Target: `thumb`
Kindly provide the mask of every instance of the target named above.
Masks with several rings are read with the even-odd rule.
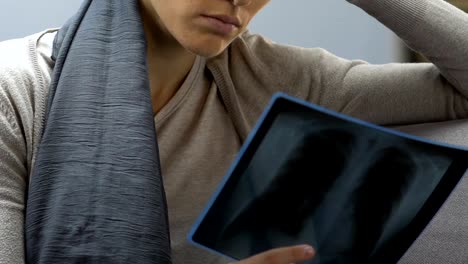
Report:
[[[294,246],[278,248],[267,251],[241,261],[237,264],[285,264],[296,263],[308,260],[315,256],[315,250],[311,246],[307,245],[297,245],[299,246]]]

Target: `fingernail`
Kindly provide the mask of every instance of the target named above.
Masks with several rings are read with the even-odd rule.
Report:
[[[315,251],[313,247],[309,246],[304,246],[304,250],[306,257],[309,257],[314,255],[315,253]]]

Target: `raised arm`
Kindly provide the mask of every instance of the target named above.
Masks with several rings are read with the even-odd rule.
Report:
[[[352,109],[352,99],[348,108],[343,109],[351,114],[380,123],[389,124],[398,124],[427,122],[468,117],[468,15],[454,6],[442,0],[348,0],[377,19],[403,39],[410,48],[419,52],[429,59],[433,64],[394,64],[378,66],[362,64],[350,68],[343,80],[343,89],[353,91],[354,100],[361,98],[364,100],[357,109]]]
[[[435,64],[446,79],[461,92],[464,96],[468,98],[468,14],[443,0],[350,0],[348,1],[358,6],[377,19],[383,24],[393,31],[411,48],[421,53],[428,59]]]

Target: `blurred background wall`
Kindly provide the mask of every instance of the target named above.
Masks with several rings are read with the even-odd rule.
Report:
[[[381,63],[396,62],[404,60],[403,44],[393,33],[360,9],[344,0],[272,0],[270,5],[261,12],[251,24],[250,31],[259,32],[277,42],[308,47],[322,47],[339,56],[349,59],[362,59],[374,63]]]
[[[48,28],[60,27],[79,7],[82,1],[83,0],[0,0],[0,41],[13,38],[18,38],[38,32]]]
[[[384,63],[404,60],[402,44],[394,34],[358,8],[343,0],[272,0],[270,5],[265,8],[252,22],[250,30],[256,33],[260,33],[277,42],[308,47],[322,47],[339,56],[350,59],[363,59],[373,63]],[[0,41],[12,38],[20,37],[38,32],[47,28],[58,27],[78,9],[83,0],[1,0],[0,5]]]

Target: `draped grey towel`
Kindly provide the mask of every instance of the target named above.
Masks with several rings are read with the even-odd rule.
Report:
[[[54,44],[54,57],[56,61],[50,91],[47,118],[27,197],[25,233],[27,263],[152,263],[165,264],[170,263],[170,243],[165,195],[162,182],[150,94],[146,60],[146,43],[137,0],[85,0],[79,12],[59,31]]]

